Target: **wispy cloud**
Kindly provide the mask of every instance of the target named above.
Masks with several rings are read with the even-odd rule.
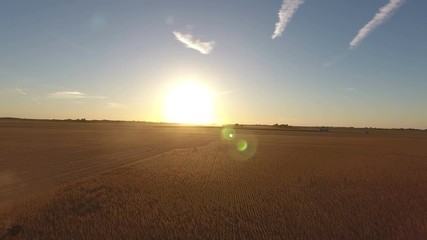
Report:
[[[190,34],[183,34],[179,32],[174,31],[173,33],[178,41],[182,42],[188,48],[194,49],[198,51],[203,54],[209,54],[213,50],[215,43],[214,41],[204,42],[200,41],[202,40],[197,39]]]
[[[49,98],[62,99],[103,99],[106,97],[101,96],[97,96],[87,95],[87,94],[75,91],[57,91],[59,92],[54,92],[47,95]]]
[[[35,96],[31,98],[33,101],[39,104],[41,103],[38,97],[36,96]]]
[[[374,30],[379,26],[385,22],[398,8],[402,6],[405,1],[406,0],[389,0],[389,1],[385,6],[381,7],[372,20],[367,23],[364,27],[360,29],[358,33],[353,39],[350,43],[350,49],[352,49],[358,46],[368,34]]]
[[[16,88],[16,90],[19,94],[23,95],[27,95],[27,92],[26,92],[19,88]]]
[[[280,10],[278,13],[279,21],[276,23],[274,32],[272,36],[272,39],[274,39],[281,36],[287,25],[288,24],[300,5],[304,3],[304,1],[302,0],[283,0],[283,2]]]
[[[345,58],[346,54],[341,54],[343,55],[336,55],[332,57],[332,58],[328,60],[323,62],[321,66],[324,69],[331,67],[339,63],[341,60]]]

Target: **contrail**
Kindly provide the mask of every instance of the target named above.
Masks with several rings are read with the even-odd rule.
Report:
[[[17,91],[22,95],[27,95],[27,93],[21,89],[20,88],[16,88]]]
[[[304,3],[304,1],[302,0],[283,0],[283,2],[280,10],[278,14],[279,19],[280,20],[276,23],[274,32],[271,39],[275,39],[277,37],[281,36],[287,25],[300,5]]]
[[[385,22],[398,8],[402,6],[405,1],[406,0],[390,0],[387,4],[379,9],[379,12],[376,13],[373,19],[369,22],[362,28],[360,29],[358,33],[350,43],[350,49],[352,49],[358,46],[367,35],[374,30],[379,26]]]
[[[213,50],[215,43],[214,41],[204,42],[200,40],[195,38],[190,34],[183,34],[179,32],[175,31],[173,31],[173,33],[178,41],[182,42],[187,48],[195,49],[196,50],[203,54],[209,54]]]

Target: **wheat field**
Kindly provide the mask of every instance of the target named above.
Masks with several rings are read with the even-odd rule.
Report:
[[[315,132],[255,130],[241,128],[233,132],[235,139],[225,140],[218,137],[201,145],[165,151],[162,155],[148,157],[141,161],[89,178],[68,183],[57,189],[46,190],[30,198],[23,199],[3,209],[0,215],[3,239],[255,239],[427,239],[427,229],[427,139],[424,134],[377,132],[368,135],[354,132]],[[246,145],[243,151],[237,138],[245,140]],[[220,133],[220,128],[209,133]]]

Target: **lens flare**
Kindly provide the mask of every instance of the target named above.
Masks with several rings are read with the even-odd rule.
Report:
[[[246,150],[247,150],[248,144],[246,140],[243,140],[241,139],[237,141],[236,146],[238,151],[243,152]]]
[[[227,144],[228,148],[228,153],[231,158],[235,160],[248,160],[254,157],[256,153],[258,145],[256,137],[250,133],[238,134],[234,128],[230,127],[224,127],[221,131],[221,139]]]
[[[247,135],[243,140],[243,138],[238,140],[237,141],[236,145],[232,154],[234,158],[234,159],[241,160],[248,160],[252,159],[255,155],[256,154],[258,145],[255,137],[251,135]]]
[[[226,127],[221,130],[221,139],[224,140],[229,141],[233,140],[236,134],[234,129],[230,127]]]

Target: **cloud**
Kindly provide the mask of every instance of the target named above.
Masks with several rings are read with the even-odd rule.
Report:
[[[272,36],[272,39],[274,39],[281,36],[287,25],[293,16],[300,5],[304,3],[304,1],[302,0],[283,0],[283,2],[281,8],[278,13],[279,21],[276,23],[274,32]]]
[[[324,61],[321,66],[324,69],[331,67],[337,64],[343,59],[346,57],[346,54],[341,54],[343,55],[337,55],[333,56],[330,60]]]
[[[54,92],[47,95],[49,98],[62,99],[103,99],[106,97],[100,96],[93,96],[85,94],[80,92],[74,91],[57,91],[59,92]]]
[[[16,88],[16,91],[22,95],[27,95],[27,93],[21,89],[20,88]]]
[[[406,0],[390,0],[387,4],[379,9],[379,12],[377,12],[372,20],[367,23],[364,27],[360,29],[358,33],[353,39],[350,43],[350,49],[357,47],[368,34],[374,30],[379,26],[385,22],[398,8],[402,6],[405,1]]]
[[[33,99],[32,100],[37,103],[40,104],[40,101],[38,97],[36,96],[31,98]]]
[[[109,102],[107,105],[108,108],[123,109],[127,109],[128,107],[124,105],[117,103],[113,102]]]
[[[179,32],[174,31],[173,33],[178,41],[182,42],[187,48],[191,48],[196,50],[203,54],[209,54],[213,50],[215,43],[214,41],[204,42],[200,40],[195,38],[190,34],[183,34]]]

